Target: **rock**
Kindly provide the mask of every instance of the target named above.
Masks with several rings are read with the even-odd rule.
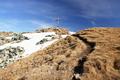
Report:
[[[37,41],[36,45],[43,44],[46,42],[59,38],[58,37],[57,35],[46,35],[45,38],[44,38],[38,42]]]
[[[65,38],[58,41],[43,50],[38,51],[30,56],[26,58],[24,58],[7,66],[5,69],[0,69],[0,79],[3,80],[14,80],[18,79],[31,80],[120,80],[120,73],[119,69],[120,65],[120,48],[119,50],[120,42],[120,28],[90,28],[92,29],[83,30]]]
[[[22,54],[23,52],[24,54],[24,48],[23,48],[19,46],[15,48],[16,47],[12,47],[10,46],[5,48],[1,50],[0,51],[0,68],[4,68],[5,67],[9,64],[17,60],[18,57],[19,59]],[[16,59],[16,57],[17,57],[17,58]]]
[[[45,38],[36,43],[36,45],[43,44],[49,40]]]
[[[56,35],[47,35],[44,37],[54,37]]]
[[[3,61],[3,59],[0,59],[0,63],[4,62]]]
[[[11,41],[18,41],[19,42],[23,40],[29,40],[29,38],[24,36],[20,33],[14,33],[12,37]]]
[[[5,38],[6,37],[0,37],[0,45],[2,45],[10,42],[10,40]]]

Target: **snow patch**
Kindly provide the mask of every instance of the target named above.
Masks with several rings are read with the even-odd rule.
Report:
[[[75,34],[75,32],[70,31],[69,34]]]
[[[50,45],[59,39],[55,39],[42,44],[36,45],[36,43],[43,39],[43,37],[44,39],[46,35],[57,35],[53,32],[46,32],[42,33],[26,33],[22,35],[25,36],[29,38],[29,40],[24,40],[18,43],[8,43],[1,46],[0,45],[0,49],[3,49],[10,46],[12,47],[16,47],[19,46],[24,48],[25,50],[25,51],[22,56],[25,57],[26,57],[37,51],[42,49]],[[11,38],[9,37],[8,37],[9,39]]]

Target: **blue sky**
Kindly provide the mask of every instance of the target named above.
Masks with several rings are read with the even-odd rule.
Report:
[[[119,27],[120,25],[120,0],[0,0],[0,31],[15,31],[19,32],[24,31],[32,31],[38,28],[42,28],[54,25],[63,26],[71,30],[72,31],[76,31],[92,27]],[[60,22],[58,25],[56,21],[55,21],[58,16],[60,18]]]

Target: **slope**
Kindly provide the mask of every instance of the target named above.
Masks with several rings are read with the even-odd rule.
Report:
[[[4,69],[1,69],[0,72],[0,80],[120,80],[120,33],[120,28],[91,28],[93,29],[89,29],[78,32],[61,40],[59,40],[53,44],[41,51],[38,51],[34,53],[28,57],[20,60],[8,66]]]

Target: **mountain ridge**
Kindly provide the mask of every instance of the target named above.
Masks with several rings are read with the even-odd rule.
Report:
[[[88,29],[80,31],[74,34],[68,36],[57,41],[51,45],[47,47],[42,50],[36,52],[29,56],[29,57],[19,60],[16,62],[7,66],[6,68],[2,69],[0,69],[0,80],[120,80],[120,34],[120,28],[90,28],[92,29]]]

